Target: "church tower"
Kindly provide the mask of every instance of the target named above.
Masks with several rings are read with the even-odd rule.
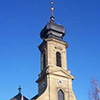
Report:
[[[72,81],[74,78],[75,77],[71,75],[70,71],[67,70],[67,54],[66,50],[68,47],[68,46],[67,42],[63,41],[63,37],[65,36],[65,32],[66,32],[63,26],[55,23],[55,19],[53,15],[53,6],[51,6],[51,15],[50,20],[42,30],[40,33],[40,37],[44,40],[43,41],[39,46],[39,49],[41,53],[41,72],[40,72],[38,80],[36,81],[38,84],[38,94],[31,99],[32,100],[76,100],[75,96],[73,92],[72,85]],[[53,4],[53,2],[50,3]]]

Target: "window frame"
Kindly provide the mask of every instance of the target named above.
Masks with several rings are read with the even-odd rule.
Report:
[[[61,54],[61,53],[57,51],[56,54],[56,66],[61,67],[62,67]]]
[[[43,69],[47,68],[46,67],[46,54],[47,53],[43,52]]]
[[[59,89],[57,95],[58,95],[58,100],[65,100],[65,95],[62,89]],[[59,96],[59,92],[61,91],[63,99],[62,97],[62,99],[60,98],[59,97],[61,97],[61,93],[60,96]]]

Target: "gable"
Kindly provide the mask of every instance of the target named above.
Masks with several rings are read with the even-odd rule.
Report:
[[[71,75],[70,72],[65,70],[61,68],[55,68],[57,69],[53,69],[49,70],[49,73],[52,75],[61,76],[62,77],[71,78],[73,81],[74,77],[74,76]]]

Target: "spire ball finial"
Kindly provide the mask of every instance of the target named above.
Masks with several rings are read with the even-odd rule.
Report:
[[[54,22],[55,19],[53,15],[54,7],[53,6],[54,2],[52,1],[50,2],[51,6],[51,14],[50,21]]]
[[[19,88],[18,89],[20,94],[21,92],[21,86],[19,84]]]
[[[52,6],[54,4],[52,0],[51,2],[50,2]]]

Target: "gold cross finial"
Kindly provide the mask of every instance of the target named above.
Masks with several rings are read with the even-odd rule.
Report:
[[[51,6],[51,14],[50,21],[54,22],[55,19],[53,15],[54,7],[53,6],[54,2],[52,1],[50,2]]]
[[[52,0],[51,2],[51,16],[53,16],[53,10],[54,12],[53,4],[54,4]]]

